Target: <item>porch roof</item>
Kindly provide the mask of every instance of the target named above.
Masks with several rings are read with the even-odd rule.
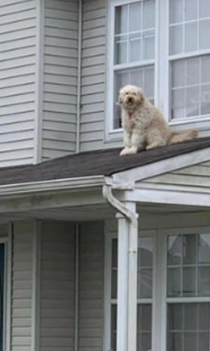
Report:
[[[9,167],[0,169],[0,185],[6,185],[26,183],[75,178],[97,176],[109,176],[132,169],[137,168],[182,155],[190,153],[210,147],[210,137],[207,137],[183,143],[168,146],[148,151],[140,152],[136,155],[132,155],[119,157],[119,153],[120,149],[116,148],[114,149],[100,150],[70,155],[41,163],[36,165],[32,165]]]

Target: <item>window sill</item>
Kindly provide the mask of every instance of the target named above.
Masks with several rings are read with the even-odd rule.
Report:
[[[208,130],[209,128],[209,136],[210,134],[210,116],[206,117],[200,118],[188,118],[173,120],[169,122],[169,126],[177,133],[181,133],[186,130],[188,130],[192,128],[194,128],[198,129],[198,131]],[[123,138],[123,130],[124,129],[120,128],[119,129],[108,131],[105,137],[105,143],[116,142],[122,142]]]

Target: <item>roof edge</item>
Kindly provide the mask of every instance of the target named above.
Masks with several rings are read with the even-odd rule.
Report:
[[[0,196],[19,195],[41,192],[47,192],[59,190],[76,189],[82,189],[90,187],[96,187],[103,186],[105,182],[105,177],[101,175],[99,176],[83,177],[63,179],[59,179],[43,181],[33,182],[22,183],[6,185],[0,185]]]
[[[189,152],[184,154],[178,155],[162,160],[157,161],[146,165],[133,168],[125,171],[119,172],[112,174],[112,178],[115,183],[123,183],[136,182],[140,181],[166,173],[194,165],[204,162],[210,161],[210,147],[209,147],[198,150]]]

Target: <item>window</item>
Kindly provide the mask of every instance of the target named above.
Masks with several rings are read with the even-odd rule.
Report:
[[[138,292],[137,325],[137,350],[140,351],[210,351],[210,236],[209,232],[200,230],[195,233],[185,230],[184,233],[166,233],[157,231],[153,234],[149,233],[145,236],[139,237],[138,262]],[[111,235],[110,242],[106,249],[111,252],[110,256],[110,271],[108,276],[110,277],[110,297],[108,303],[110,310],[109,324],[110,328],[110,340],[107,348],[116,351],[116,338],[117,332],[116,328],[117,304],[117,239]],[[159,337],[160,329],[154,321],[160,321],[161,334],[164,335],[159,343],[155,343]]]
[[[168,237],[167,246],[167,298],[173,297],[173,304],[168,299],[168,326],[167,351],[178,351],[183,350],[188,351],[209,351],[210,347],[209,343],[210,337],[210,299],[207,304],[205,297],[210,297],[210,234],[190,234],[186,235],[174,235]]]
[[[107,101],[107,132],[108,137],[114,138],[121,133],[120,110],[118,103],[118,97],[119,89],[127,84],[134,84],[142,87],[147,97],[151,102],[156,104],[163,110],[165,118],[171,123],[176,124],[182,122],[186,123],[210,119],[210,35],[210,1],[204,0],[109,0],[110,5],[109,14],[109,39]]]

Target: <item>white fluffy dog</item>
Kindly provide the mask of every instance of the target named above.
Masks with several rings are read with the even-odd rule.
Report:
[[[146,149],[147,150],[170,144],[178,143],[193,139],[197,137],[197,131],[193,130],[184,134],[173,134],[159,109],[151,104],[146,98],[142,89],[132,85],[128,85],[120,90],[119,97],[119,103],[121,106],[121,112],[122,124],[124,131],[124,148],[119,155],[135,154],[140,150]]]

